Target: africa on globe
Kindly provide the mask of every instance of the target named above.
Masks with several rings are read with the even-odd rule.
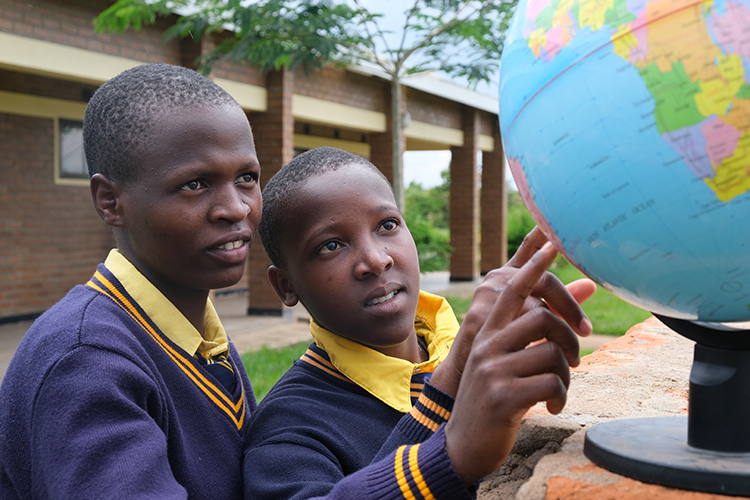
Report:
[[[750,0],[604,0],[520,0],[506,39],[500,75],[500,122],[505,152],[518,188],[535,221],[548,233],[559,250],[587,275],[623,299],[652,312],[674,318],[715,322],[750,320]]]

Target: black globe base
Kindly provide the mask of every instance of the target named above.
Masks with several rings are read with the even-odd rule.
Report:
[[[676,332],[697,341],[690,378],[688,416],[629,419],[598,424],[587,431],[584,444],[584,454],[594,463],[617,474],[646,482],[683,489],[729,495],[750,496],[750,350],[747,344],[750,331],[719,325],[692,322],[655,316]]]
[[[656,417],[619,420],[599,424],[586,431],[584,453],[593,463],[616,474],[649,483],[689,490],[740,496],[750,496],[750,452],[723,452],[696,448],[687,444],[688,417]]]

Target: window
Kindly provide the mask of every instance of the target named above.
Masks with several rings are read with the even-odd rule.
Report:
[[[63,119],[59,119],[59,147],[60,157],[59,174],[61,179],[88,179],[88,173],[83,146],[83,125],[81,121]]]

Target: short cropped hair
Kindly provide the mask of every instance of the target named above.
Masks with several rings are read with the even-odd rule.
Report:
[[[154,118],[165,112],[178,108],[200,109],[205,107],[238,106],[235,100],[224,90],[208,78],[188,68],[162,63],[137,66],[125,71],[104,83],[94,94],[87,106],[83,124],[83,141],[89,176],[100,173],[113,180],[129,181],[135,178],[149,148],[152,144]]]
[[[309,179],[325,173],[339,170],[345,167],[356,165],[370,169],[380,175],[386,183],[390,184],[384,174],[369,161],[357,155],[332,147],[322,147],[310,150],[299,155],[277,172],[268,182],[262,191],[263,201],[263,209],[258,231],[265,250],[274,265],[281,268],[284,264],[284,260],[281,254],[281,240],[286,228],[287,223],[295,206],[294,200],[301,185]]]

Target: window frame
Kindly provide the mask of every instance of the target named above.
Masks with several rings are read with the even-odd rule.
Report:
[[[0,113],[51,119],[53,124],[53,148],[54,154],[52,170],[53,174],[53,181],[55,185],[70,186],[89,186],[89,179],[79,178],[74,179],[60,176],[59,119],[82,121],[85,113],[86,103],[5,91],[0,91]]]
[[[89,177],[87,168],[83,173],[83,176],[74,176],[64,173],[62,169],[62,149],[60,132],[61,134],[61,121],[73,122],[80,123],[82,128],[82,120],[71,119],[69,118],[57,116],[54,120],[55,148],[55,183],[58,184],[89,185]],[[84,147],[82,143],[80,147]],[[85,163],[85,156],[84,159],[84,167]]]

